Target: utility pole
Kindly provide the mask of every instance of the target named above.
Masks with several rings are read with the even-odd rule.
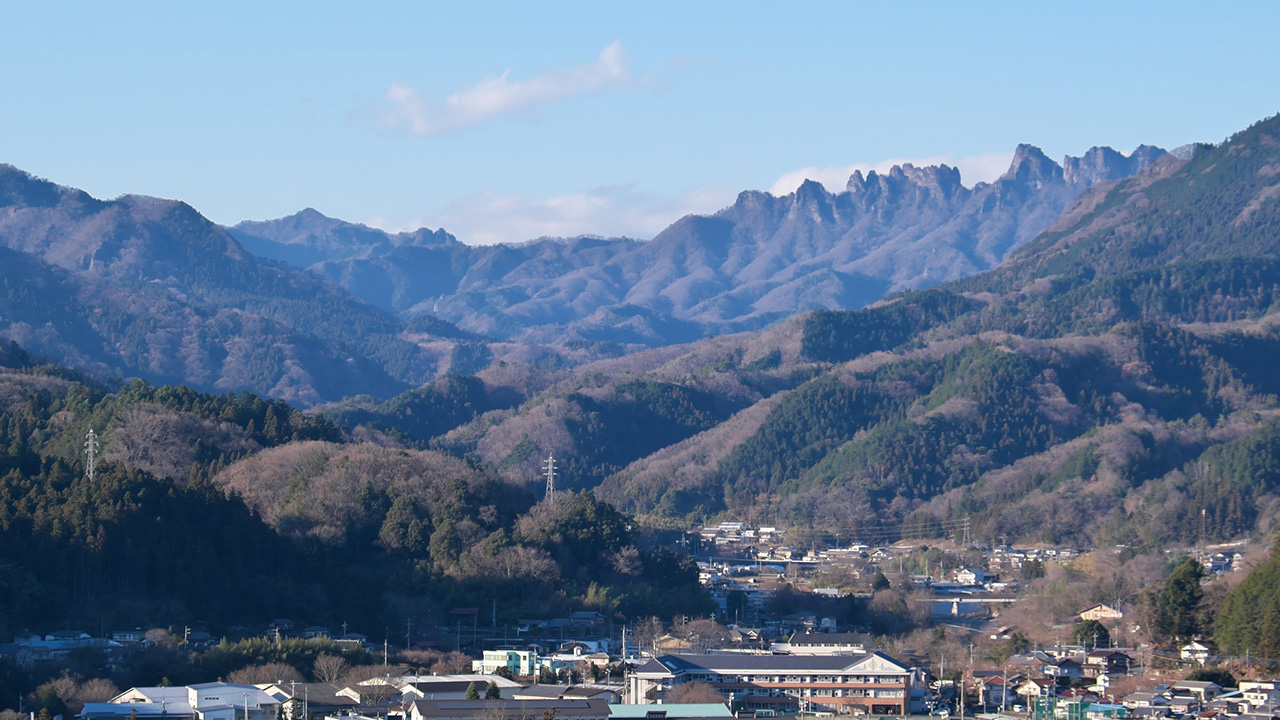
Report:
[[[94,430],[90,429],[86,435],[86,441],[84,445],[87,458],[87,474],[91,484],[94,480],[96,465],[96,459],[99,448],[98,437]]]
[[[412,646],[411,635],[412,619],[406,619],[406,650]]]
[[[1006,708],[1006,700],[1009,691],[1008,682],[1008,670],[1007,663],[1003,669],[1003,680],[1001,696],[1001,713],[1003,714]]]
[[[555,466],[553,454],[549,453],[548,458],[544,461],[543,468],[546,479],[545,499],[549,502],[554,502],[554,498],[556,490],[555,485]]]
[[[1206,509],[1202,507],[1201,510],[1201,516],[1202,522],[1200,542],[1201,548],[1201,564],[1204,565],[1204,559],[1207,554],[1207,550],[1205,541],[1206,529]]]

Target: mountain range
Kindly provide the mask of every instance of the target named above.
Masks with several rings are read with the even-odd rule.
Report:
[[[1136,174],[1168,153],[1156,147],[1141,146],[1128,156],[1098,146],[1059,165],[1033,146],[1020,145],[1007,172],[994,182],[964,187],[958,169],[946,166],[895,166],[887,174],[855,172],[842,192],[832,194],[812,180],[783,198],[756,191],[743,192],[733,205],[712,215],[683,217],[648,242],[619,238],[542,239],[518,245],[467,246],[441,230],[393,234],[329,218],[311,209],[278,220],[242,223],[228,230],[251,252],[314,272],[378,307],[405,317],[427,312],[475,332],[502,339],[549,343],[568,340],[613,342],[634,346],[658,346],[765,326],[794,313],[815,308],[852,309],[874,302],[889,292],[927,287],[989,269],[1052,223],[1086,187]]]
[[[1102,147],[1057,165],[1032,146],[1019,146],[1009,171],[996,182],[965,188],[955,168],[901,166],[882,174],[854,175],[844,193],[832,194],[811,181],[785,197],[750,191],[716,215],[684,217],[650,241],[588,237],[481,247],[467,246],[441,229],[392,234],[307,211],[279,220],[220,228],[183,202],[131,195],[107,201],[32,176],[10,166],[0,166],[0,250],[6,261],[0,273],[0,334],[41,355],[107,377],[136,377],[216,391],[245,389],[308,406],[362,394],[385,399],[448,373],[469,374],[495,361],[565,368],[639,348],[662,346],[768,325],[803,309],[862,307],[895,290],[934,284],[988,268],[1044,228],[1088,185],[1141,171],[1166,153],[1144,145],[1127,157]]]
[[[906,168],[851,178],[849,190],[834,195],[809,182],[785,198],[750,192],[716,216],[684,218],[649,242],[592,238],[470,249],[443,233],[382,234],[306,213],[275,245],[347,257],[300,269],[251,255],[236,235],[178,202],[136,199],[101,201],[7,168],[0,175],[4,337],[84,370],[134,373],[155,382],[177,382],[199,369],[200,387],[265,390],[317,408],[354,444],[447,454],[536,497],[545,456],[556,456],[562,488],[587,491],[656,525],[724,516],[877,537],[904,528],[939,528],[968,517],[977,538],[1159,546],[1192,538],[1203,510],[1209,538],[1234,538],[1280,526],[1280,374],[1271,360],[1280,350],[1280,116],[1256,124],[1221,143],[1175,153],[1142,148],[1128,158],[1102,149],[1059,165],[1025,145],[999,181],[965,189],[953,168]],[[488,307],[487,326],[373,305],[311,272],[335,266],[374,268],[406,252],[439,253],[436,269],[469,289],[439,303],[484,299],[482,276],[499,268],[507,304]],[[348,451],[292,445],[278,410],[220,431],[227,465],[205,470],[211,483],[243,496],[259,457],[248,439],[270,435],[295,469]],[[873,276],[879,289],[753,329],[667,346],[652,329],[725,329],[769,321],[762,301],[779,292],[795,300],[837,274],[845,290]],[[541,297],[514,287],[539,277],[538,282],[606,277],[628,288],[622,305],[554,305],[524,324]],[[580,333],[589,314],[658,347]],[[556,327],[567,336],[544,345],[485,336],[509,324],[527,338]],[[106,419],[105,443],[131,419]],[[931,269],[952,274],[919,291]],[[282,486],[282,503],[308,497]],[[759,298],[735,306],[735,291]]]

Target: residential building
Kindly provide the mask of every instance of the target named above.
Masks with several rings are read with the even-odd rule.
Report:
[[[1042,668],[1045,675],[1057,679],[1060,684],[1071,680],[1075,680],[1084,677],[1084,671],[1082,663],[1072,658],[1065,658],[1053,663],[1047,664]]]
[[[869,634],[857,633],[794,633],[787,642],[770,644],[771,652],[798,655],[864,655],[870,650],[872,638]]]
[[[218,682],[176,688],[133,688],[120,694],[107,703],[87,703],[78,717],[82,720],[120,720],[137,717],[185,720],[275,720],[281,701],[253,685]]]
[[[611,704],[621,702],[624,690],[621,685],[592,684],[578,685],[567,685],[537,684],[514,691],[510,699],[522,700],[583,699],[602,699]]]
[[[881,715],[904,715],[919,710],[915,690],[923,685],[919,672],[879,651],[859,656],[746,655],[742,654],[665,655],[650,661],[634,671],[629,678],[628,700],[633,703],[661,703],[669,690],[688,681],[708,684],[733,701],[735,709],[789,713],[804,711],[848,713],[857,712]]]
[[[1175,693],[1181,692],[1190,694],[1194,696],[1202,703],[1206,703],[1212,700],[1222,693],[1223,689],[1220,685],[1212,682],[1183,680],[1174,683],[1170,686],[1172,691]]]
[[[1050,678],[1031,678],[1016,687],[1015,692],[1029,704],[1036,699],[1052,697],[1056,696],[1056,683],[1054,679]]]
[[[1253,681],[1241,680],[1239,684],[1239,689],[1244,700],[1251,708],[1280,705],[1280,681],[1273,680],[1263,681]]]
[[[955,571],[955,581],[963,585],[982,585],[988,580],[989,574],[981,568],[960,568]]]
[[[1086,676],[1095,677],[1103,673],[1111,675],[1126,674],[1136,665],[1128,654],[1119,650],[1109,649],[1096,649],[1088,653],[1084,662]]]
[[[260,685],[263,691],[275,699],[280,704],[282,720],[297,720],[319,716],[324,717],[332,715],[348,714],[358,709],[358,703],[350,697],[339,695],[334,686],[327,683],[309,683],[290,682]]]
[[[535,675],[538,671],[538,651],[534,648],[519,649],[513,648],[492,650],[484,650],[481,660],[472,661],[472,668],[474,672],[484,674],[493,674],[503,667],[514,675]]]
[[[1122,609],[1104,604],[1098,604],[1079,613],[1078,616],[1081,621],[1085,621],[1092,620],[1102,622],[1109,620],[1116,620],[1124,618],[1124,613]]]
[[[1205,665],[1212,650],[1206,645],[1198,641],[1193,641],[1180,648],[1180,655],[1181,659],[1195,662],[1201,665]]]

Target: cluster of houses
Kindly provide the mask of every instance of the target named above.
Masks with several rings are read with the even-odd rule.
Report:
[[[668,654],[636,660],[620,684],[599,683],[575,685],[527,684],[490,672],[467,675],[379,677],[340,687],[324,683],[276,683],[251,685],[219,682],[181,687],[135,687],[104,703],[86,703],[79,720],[305,720],[399,716],[405,720],[494,720],[498,718],[577,718],[581,720],[685,720],[727,717],[731,714],[791,715],[802,712],[907,715],[925,710],[929,696],[927,672],[867,647],[864,638],[793,638],[788,644],[788,654],[756,653]],[[678,695],[689,682],[711,687],[725,699],[720,702],[683,703]],[[493,650],[477,666],[511,670],[499,660],[518,663],[520,671],[536,668],[536,658],[521,654],[501,659]]]
[[[604,670],[613,662],[608,650],[608,644],[606,640],[578,641],[567,641],[551,652],[546,652],[540,644],[535,643],[518,647],[509,647],[483,651],[481,659],[472,662],[474,672],[485,674],[495,674],[504,673],[513,676],[543,677],[549,673],[558,675],[565,671],[579,670],[586,667]]]
[[[473,664],[473,674],[383,676],[343,685],[320,683],[274,683],[251,685],[218,682],[182,687],[135,687],[104,703],[86,703],[79,720],[350,720],[397,717],[401,720],[533,720],[550,717],[579,720],[692,720],[740,715],[849,714],[882,717],[928,713],[949,707],[959,711],[954,684],[932,678],[919,657],[895,657],[873,648],[871,636],[856,633],[802,632],[752,650],[702,653],[658,650],[647,656],[624,652],[621,660],[605,641],[568,641],[548,650],[538,644],[487,650]],[[1238,689],[1224,689],[1210,682],[1177,682],[1117,698],[1112,682],[1141,671],[1144,660],[1125,648],[1047,647],[1012,657],[1001,670],[971,670],[965,674],[962,694],[969,707],[988,712],[1028,713],[1038,720],[1098,720],[1104,717],[1242,717],[1248,720],[1273,720],[1273,709],[1280,710],[1280,686],[1275,682],[1242,682]],[[592,667],[617,670],[619,663],[625,668],[618,682],[610,672],[578,673],[581,684],[537,683],[549,673]],[[1124,617],[1120,609],[1100,604],[1079,614],[1082,619],[1115,620]],[[716,692],[721,702],[683,702],[695,685]]]
[[[84,649],[91,649],[102,653],[109,664],[114,663],[124,654],[127,646],[126,642],[110,637],[95,638],[84,632],[78,631],[59,631],[43,635],[28,632],[20,633],[14,637],[13,642],[0,644],[0,659],[20,667],[30,667],[40,664],[63,664],[73,652]]]
[[[828,547],[797,548],[786,543],[787,531],[776,527],[753,528],[742,522],[728,521],[704,527],[697,532],[701,552],[696,554],[711,557],[735,554],[756,563],[776,565],[780,574],[790,567],[816,567],[826,564],[852,563],[855,567],[868,571],[883,570],[888,572],[895,562],[915,549],[918,544],[907,542],[886,546],[877,546],[854,542],[848,545],[835,544]],[[983,566],[965,570],[979,573],[978,578],[968,577],[970,584],[983,585],[998,581],[999,577],[1016,578],[1027,563],[1067,563],[1081,555],[1080,549],[1064,546],[1013,547],[1002,543],[990,546],[975,545],[983,554]],[[1209,574],[1220,574],[1240,568],[1243,557],[1239,550],[1239,542],[1206,548],[1188,548],[1181,551],[1199,559]],[[731,563],[724,563],[726,570]]]
[[[475,674],[471,675],[381,677],[341,686],[327,683],[301,683],[245,684],[214,682],[182,687],[134,687],[103,703],[87,703],[77,717],[83,720],[310,720],[322,718],[382,718],[398,716],[406,720],[462,718],[543,717],[546,710],[554,710],[555,717],[608,720],[611,706],[621,698],[618,689],[605,686],[525,686],[500,676]],[[727,716],[728,712],[710,708],[706,717]],[[468,699],[471,694],[485,699]]]
[[[1160,718],[1184,715],[1198,715],[1204,717],[1238,717],[1248,719],[1270,720],[1280,713],[1280,680],[1240,680],[1237,688],[1224,688],[1215,683],[1184,681],[1156,687],[1149,691],[1131,693],[1120,699],[1131,717],[1151,717]]]
[[[976,670],[971,673],[969,693],[983,708],[994,709],[1025,708],[1044,698],[1058,698],[1095,702],[1107,697],[1112,679],[1131,673],[1140,667],[1129,650],[1113,648],[1087,650],[1078,646],[1046,648],[1011,657],[1002,670]]]
[[[1108,696],[1103,702],[1086,696],[1030,698],[1028,708],[1038,719],[1073,720],[1078,717],[1083,718],[1115,717],[1142,720],[1163,720],[1171,718],[1239,718],[1243,720],[1273,720],[1280,711],[1280,680],[1241,680],[1236,688],[1224,688],[1214,682],[1184,680],[1156,686],[1149,690],[1132,692],[1121,697]]]

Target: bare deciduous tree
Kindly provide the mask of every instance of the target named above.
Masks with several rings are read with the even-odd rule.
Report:
[[[637,647],[641,652],[646,652],[656,656],[656,642],[664,633],[664,627],[661,621],[656,617],[649,617],[637,620],[634,630],[634,636]]]
[[[664,703],[674,704],[687,703],[725,703],[726,697],[709,684],[697,682],[687,682],[675,686],[664,694]]]
[[[691,647],[695,653],[702,653],[723,647],[730,642],[730,632],[728,628],[712,619],[705,618],[692,621],[687,625],[688,637]]]
[[[346,676],[350,669],[349,663],[340,656],[323,653],[316,658],[313,668],[314,674],[316,680],[336,687]]]
[[[147,643],[151,645],[167,649],[173,649],[178,647],[180,642],[178,638],[174,634],[167,630],[162,628],[153,628],[146,631],[144,636]]]
[[[435,663],[431,667],[431,671],[436,674],[452,674],[467,673],[471,672],[472,664],[472,658],[464,653],[456,651],[451,651],[446,653]]]
[[[77,699],[82,706],[86,703],[106,702],[119,694],[121,690],[111,681],[104,678],[94,678],[86,681],[79,686],[77,693]]]

